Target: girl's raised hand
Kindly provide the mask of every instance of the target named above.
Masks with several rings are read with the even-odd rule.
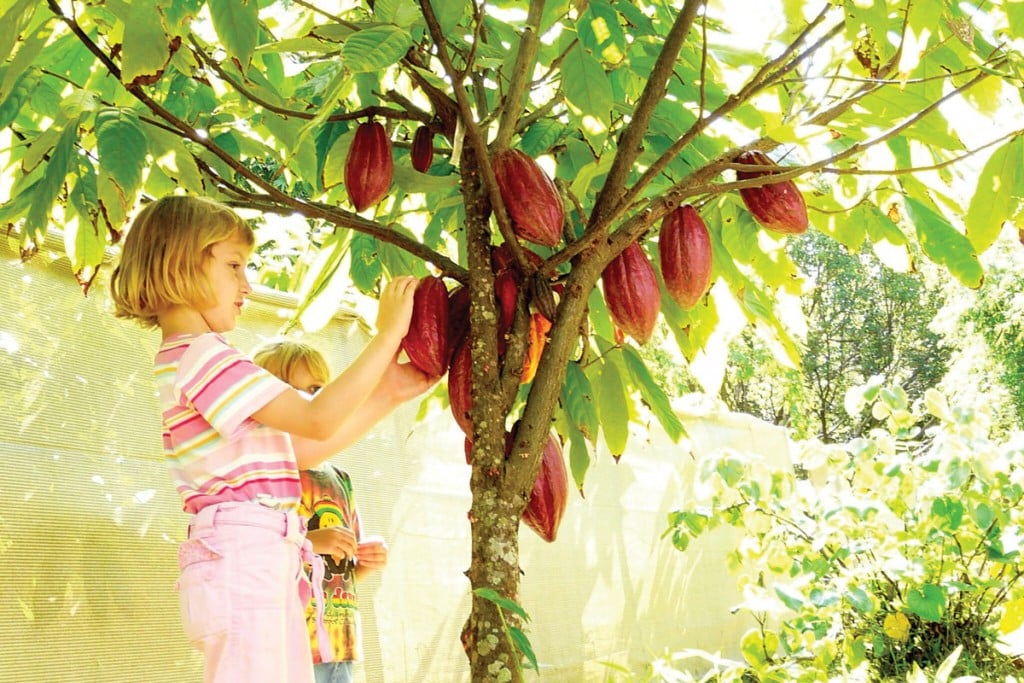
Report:
[[[418,279],[411,276],[401,276],[395,278],[386,284],[381,294],[376,321],[376,325],[379,335],[389,335],[394,337],[397,345],[406,334],[411,320],[414,296],[418,283]]]

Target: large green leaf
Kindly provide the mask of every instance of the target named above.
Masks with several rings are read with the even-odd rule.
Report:
[[[599,421],[592,388],[588,378],[577,362],[570,362],[567,367],[566,376],[562,389],[561,396],[562,404],[569,420],[580,433],[592,443],[596,441],[599,428]]]
[[[124,35],[121,62],[121,79],[124,84],[131,84],[137,79],[144,79],[158,75],[164,68],[171,55],[168,37],[160,23],[159,0],[133,0],[132,2],[112,6],[122,10],[117,14],[124,23]]]
[[[617,458],[625,452],[628,439],[630,414],[628,408],[630,399],[615,363],[605,362],[600,365],[598,380],[596,385],[597,405],[601,431],[608,448],[613,457]]]
[[[668,397],[651,375],[643,360],[636,351],[630,347],[622,347],[622,351],[632,383],[639,389],[643,401],[651,411],[669,437],[676,443],[685,433],[685,429],[674,410]]]
[[[412,39],[408,32],[394,25],[380,25],[358,31],[345,41],[341,53],[343,64],[350,72],[378,72],[398,62],[412,45]]]
[[[965,218],[967,236],[976,252],[982,252],[992,245],[999,234],[1004,221],[1011,219],[1019,210],[1024,194],[1024,135],[1018,135],[994,151],[981,172]]]
[[[24,245],[29,239],[41,244],[45,238],[45,233],[49,226],[51,209],[56,201],[66,177],[76,168],[75,143],[77,142],[79,121],[75,119],[68,122],[62,130],[55,129],[59,137],[49,156],[42,179],[35,187],[26,219],[22,241]]]
[[[569,103],[577,109],[581,116],[590,116],[608,126],[614,101],[608,79],[600,63],[581,45],[577,45],[566,57],[562,67],[562,87]]]
[[[96,133],[100,172],[99,197],[111,222],[116,225],[122,223],[134,204],[142,179],[142,172],[147,163],[148,142],[137,116],[132,110],[112,107],[102,109],[96,113]]]
[[[259,3],[248,0],[207,0],[214,28],[221,41],[232,57],[236,58],[243,67],[249,64],[261,33],[258,14]]]
[[[905,201],[910,220],[914,224],[919,244],[926,255],[935,262],[944,266],[967,287],[976,288],[982,285],[983,279],[983,269],[971,244],[965,236],[954,228],[943,216],[920,200],[908,196]]]

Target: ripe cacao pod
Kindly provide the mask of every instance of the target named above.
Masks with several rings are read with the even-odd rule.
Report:
[[[429,169],[432,163],[434,153],[433,144],[433,133],[428,126],[421,126],[415,131],[411,150],[411,162],[414,169],[422,173],[426,173]]]
[[[357,212],[361,212],[367,208],[377,203],[387,194],[393,180],[393,162],[391,142],[383,125],[377,122],[365,122],[358,126],[347,155],[345,169],[345,185],[350,199]]]
[[[711,279],[712,265],[712,252],[710,236],[706,225],[695,208],[688,204],[677,208],[666,216],[662,223],[658,242],[660,266],[667,291],[682,308],[691,309],[707,291]]]
[[[463,342],[454,352],[448,372],[448,396],[451,411],[459,427],[467,437],[472,435],[472,422],[470,416],[470,412],[472,408],[471,381],[471,375],[472,371],[470,349],[468,342]]]
[[[641,344],[645,344],[652,336],[661,307],[660,292],[653,266],[638,243],[633,242],[611,261],[603,272],[602,277],[605,301],[614,323]]]
[[[435,276],[429,276],[420,280],[414,294],[413,308],[408,331],[401,344],[413,365],[429,376],[439,377],[445,373],[450,358],[448,326],[449,322],[448,293],[442,279]]]
[[[498,186],[504,203],[512,220],[515,234],[524,240],[550,247],[556,246],[561,241],[564,216],[563,202],[555,185],[536,161],[520,150],[506,149],[497,152],[493,158],[493,166]]]
[[[549,543],[555,540],[566,507],[569,488],[568,479],[560,443],[555,435],[549,434],[542,456],[541,467],[533,487],[528,504],[522,514],[522,520],[543,539]]]
[[[521,383],[529,383],[534,377],[542,354],[547,342],[547,334],[550,330],[552,325],[551,321],[540,313],[532,313],[530,322],[529,333],[528,349],[520,379]]]
[[[457,347],[467,338],[469,330],[469,289],[464,286],[458,286],[450,292],[448,299],[448,340],[449,358],[447,364],[450,365],[451,357]]]
[[[740,194],[744,203],[757,222],[767,229],[786,234],[800,234],[805,232],[808,226],[808,216],[804,198],[791,179],[761,186],[740,189]],[[742,152],[736,159],[736,163],[765,166],[765,171],[737,171],[737,179],[741,180],[775,174],[779,168],[765,153],[755,150]]]

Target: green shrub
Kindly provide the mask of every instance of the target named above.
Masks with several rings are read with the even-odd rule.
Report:
[[[736,608],[752,615],[760,626],[745,634],[740,645],[744,662],[716,663],[710,673],[684,680],[731,681],[860,681],[951,680],[1016,681],[1022,661],[996,647],[1001,638],[1024,623],[1024,592],[1019,549],[1024,532],[1024,441],[1019,437],[998,444],[989,439],[989,422],[983,409],[952,408],[938,391],[928,391],[918,406],[909,406],[902,389],[872,385],[850,393],[846,404],[852,413],[868,408],[885,427],[843,445],[798,442],[792,469],[771,468],[758,454],[725,449],[706,455],[699,464],[694,501],[671,514],[667,534],[684,553],[693,539],[723,525],[739,529],[744,535],[730,556],[744,599]]]

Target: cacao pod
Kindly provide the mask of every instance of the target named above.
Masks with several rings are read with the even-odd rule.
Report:
[[[691,309],[706,292],[710,283],[712,268],[712,252],[710,236],[706,225],[695,208],[688,204],[679,207],[666,216],[662,223],[658,243],[660,264],[666,290],[683,309]]]
[[[455,350],[468,337],[469,327],[469,289],[463,285],[452,290],[448,298],[448,341],[449,357],[446,364],[450,364],[451,356]]]
[[[786,234],[800,234],[805,232],[808,226],[808,216],[804,198],[791,179],[761,186],[740,189],[740,195],[744,203],[757,222],[767,229]],[[736,159],[736,163],[765,166],[765,171],[737,171],[737,179],[741,180],[771,175],[777,172],[778,167],[765,153],[755,150],[742,152]]]
[[[383,125],[377,122],[365,122],[358,126],[347,155],[345,168],[344,181],[350,199],[357,212],[361,212],[367,208],[377,203],[387,194],[393,180],[393,162],[391,142]]]
[[[413,308],[408,331],[401,344],[413,365],[431,377],[439,377],[445,373],[450,358],[448,325],[449,325],[448,293],[441,277],[429,276],[420,280],[414,294]]]
[[[602,273],[604,296],[610,314],[615,324],[641,344],[645,344],[652,336],[661,306],[660,291],[653,266],[640,245],[634,241],[611,261]]]
[[[568,479],[560,443],[554,434],[549,434],[542,456],[541,467],[533,487],[528,504],[522,514],[522,520],[543,539],[549,543],[555,540],[566,507],[569,488]]]
[[[514,318],[518,288],[515,277],[511,271],[506,271],[495,277],[495,293],[499,308],[500,323],[498,327],[499,337],[499,346],[503,346],[505,336],[509,331]]]
[[[550,247],[556,246],[561,241],[564,216],[563,202],[555,185],[536,161],[520,150],[504,149],[494,154],[493,165],[498,187],[513,224],[514,233],[524,240]]]
[[[547,334],[550,330],[552,325],[550,320],[540,313],[532,313],[530,323],[528,349],[520,379],[522,383],[528,383],[534,378],[540,359],[547,342]]]
[[[459,427],[467,437],[472,435],[472,422],[470,416],[472,406],[471,383],[471,359],[469,343],[463,342],[454,352],[448,372],[448,396],[451,411]]]
[[[433,142],[433,133],[428,126],[421,126],[415,131],[411,150],[411,162],[414,169],[422,173],[426,173],[429,169],[432,163],[434,153]]]

